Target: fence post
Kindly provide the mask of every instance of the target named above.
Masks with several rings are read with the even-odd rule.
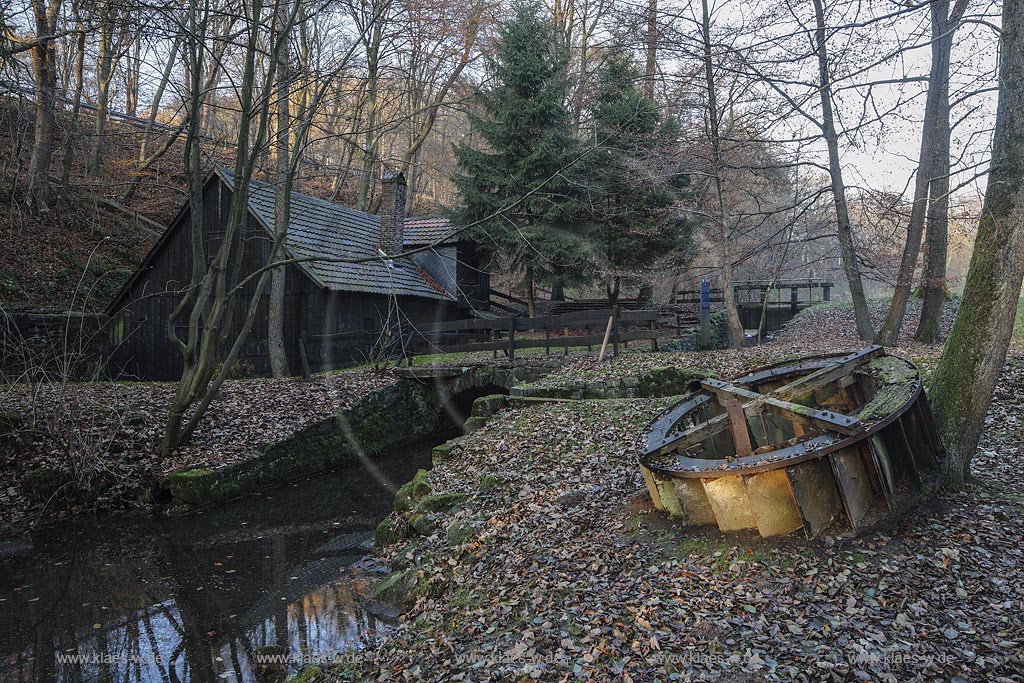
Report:
[[[613,355],[618,358],[619,354],[619,306],[615,305],[612,310],[613,326]]]
[[[298,342],[300,356],[301,362],[302,376],[304,380],[308,380],[311,378],[311,374],[308,359],[305,341],[306,337],[306,333],[304,330],[300,335]]]
[[[710,281],[706,278],[702,278],[700,288],[700,342],[699,346],[701,350],[707,350],[710,346]]]
[[[510,326],[508,344],[508,355],[510,361],[514,361],[515,353],[515,338],[516,318],[511,316],[509,318]]]
[[[650,323],[650,330],[652,334],[651,343],[651,351],[656,352],[658,351],[657,329],[657,324],[658,320],[657,315],[657,311],[655,311],[655,314]]]
[[[550,355],[550,346],[551,330],[551,326],[550,321],[545,328],[546,332],[546,345],[545,347],[546,351],[546,355]]]

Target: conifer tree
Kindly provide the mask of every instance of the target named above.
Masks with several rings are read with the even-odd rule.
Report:
[[[490,84],[478,94],[478,110],[470,117],[472,127],[485,144],[479,148],[463,143],[454,149],[461,169],[454,179],[464,204],[455,219],[465,225],[482,220],[474,235],[503,268],[523,274],[533,315],[533,282],[571,282],[586,274],[590,248],[581,228],[582,201],[574,177],[582,150],[573,133],[565,103],[567,92],[567,54],[554,25],[543,17],[538,3],[523,1],[515,3],[511,17],[501,26],[496,53],[489,65]]]
[[[653,267],[678,264],[685,258],[689,248],[691,226],[676,206],[689,181],[679,170],[674,151],[678,128],[674,120],[664,120],[658,106],[638,88],[642,75],[624,51],[614,50],[599,70],[595,99],[593,126],[597,147],[588,166],[588,185],[595,236],[600,247],[609,301],[615,303],[623,278],[639,278],[642,283]]]

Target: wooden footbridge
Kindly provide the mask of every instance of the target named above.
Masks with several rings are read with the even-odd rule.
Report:
[[[815,304],[831,300],[831,291],[835,284],[829,280],[809,279],[752,280],[738,281],[733,286],[744,329],[757,329],[761,326],[762,309],[766,312],[766,323],[762,331],[774,331],[779,329],[800,311]],[[682,316],[694,318],[691,322],[699,322],[701,295],[700,286],[694,287],[680,287],[675,292],[674,303],[683,309]],[[723,309],[724,295],[721,287],[712,287],[710,291],[710,304],[712,312]]]

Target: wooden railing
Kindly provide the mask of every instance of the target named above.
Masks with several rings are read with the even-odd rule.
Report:
[[[658,338],[673,337],[679,334],[678,328],[658,330],[658,310],[624,310],[617,306],[609,309],[576,312],[531,318],[512,316],[490,319],[471,319],[430,323],[396,328],[388,335],[382,329],[324,335],[302,335],[298,341],[303,377],[310,377],[313,364],[320,370],[329,369],[318,363],[311,363],[309,356],[311,348],[321,349],[324,345],[339,345],[362,346],[376,355],[410,362],[414,354],[491,351],[496,356],[501,352],[514,361],[517,350],[543,348],[548,355],[555,349],[567,354],[570,348],[586,346],[590,349],[603,344],[608,330],[607,344],[615,356],[632,341],[649,341],[652,350],[658,350]]]
[[[657,349],[658,337],[675,336],[675,331],[661,332],[657,329],[658,310],[630,311],[615,307],[610,309],[574,312],[566,314],[525,318],[511,316],[505,318],[451,321],[418,326],[413,341],[414,349],[437,353],[481,351],[503,352],[513,360],[517,349],[544,348],[547,354],[557,348],[568,354],[568,348],[586,346],[590,349],[603,343],[608,325],[611,320],[608,342],[614,354],[618,353],[620,345],[628,345],[628,341],[649,340],[653,351]]]

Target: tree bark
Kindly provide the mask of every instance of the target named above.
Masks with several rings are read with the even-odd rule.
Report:
[[[61,178],[61,186],[65,191],[69,188],[71,172],[75,156],[74,152],[80,133],[80,113],[83,91],[85,51],[85,42],[86,36],[83,23],[78,19],[77,28],[81,31],[76,39],[74,74],[75,80],[74,92],[72,96],[72,111],[70,131],[65,142]],[[77,15],[77,8],[72,12]]]
[[[282,0],[278,0],[276,24],[281,43],[277,71],[276,130],[275,153],[276,157],[275,218],[275,230],[276,240],[280,245],[278,251],[272,255],[272,261],[283,260],[286,256],[284,241],[290,221],[291,163],[291,125],[289,84],[290,78],[289,62],[290,58],[290,45],[287,7]],[[277,267],[272,272],[268,308],[268,345],[269,359],[273,377],[288,377],[289,371],[284,334],[284,317],[287,267]]]
[[[947,486],[961,488],[969,477],[971,461],[977,449],[994,388],[1005,359],[1012,332],[1024,268],[1024,137],[1019,132],[1024,129],[1024,3],[1010,1],[1003,4],[999,78],[1000,85],[992,156],[986,194],[965,286],[963,300],[932,381],[930,397],[940,437],[946,449]]]
[[[115,45],[115,34],[118,17],[113,3],[108,1],[102,4],[99,25],[99,48],[96,67],[97,91],[97,102],[95,118],[94,136],[89,156],[88,169],[91,174],[98,173],[102,164],[104,140],[108,115],[110,87],[115,71],[116,60],[115,53],[119,46]]]
[[[712,156],[713,178],[718,206],[721,276],[724,303],[726,311],[729,342],[732,348],[741,348],[744,343],[744,332],[737,305],[733,282],[732,267],[730,218],[725,206],[722,175],[724,166],[721,144],[720,124],[717,100],[717,89],[714,77],[710,28],[710,14],[708,0],[702,0],[702,33],[705,85],[707,90],[709,126],[708,131],[712,148]]]
[[[50,40],[40,40],[31,50],[36,93],[34,111],[35,115],[34,140],[27,176],[27,200],[31,209],[40,213],[49,212],[50,190],[48,174],[53,149],[55,100],[56,96],[56,62],[54,41]],[[52,0],[48,7],[45,0],[32,0],[32,8],[38,37],[55,35],[61,4],[60,0]]]
[[[831,80],[828,52],[828,28],[825,22],[822,0],[813,0],[816,21],[815,46],[819,70],[819,93],[822,110],[822,130],[828,150],[830,178],[837,221],[837,230],[844,270],[852,298],[858,334],[862,341],[871,342],[875,336],[867,304],[848,209],[832,101]]]
[[[606,290],[609,306],[614,306],[618,299],[620,291],[621,279],[619,276],[610,276],[606,282]]]
[[[653,101],[655,93],[655,84],[657,69],[657,55],[658,33],[657,17],[658,7],[657,0],[648,0],[647,17],[647,32],[645,50],[645,69],[644,92],[647,98]]]
[[[374,184],[374,169],[376,165],[379,133],[376,129],[378,122],[378,98],[380,51],[383,38],[383,20],[371,5],[372,17],[372,29],[369,33],[365,44],[367,65],[367,116],[365,124],[363,147],[363,167],[359,193],[358,208],[362,211],[370,211],[371,191]]]
[[[916,336],[917,341],[932,343],[938,340],[941,334],[942,309],[946,291],[946,270],[948,235],[948,208],[950,153],[950,134],[949,76],[954,34],[968,5],[967,0],[956,0],[951,17],[948,13],[948,0],[944,0],[932,6],[933,52],[939,50],[939,67],[942,73],[942,80],[934,85],[939,89],[932,164],[933,175],[929,192],[924,277],[924,302]]]
[[[922,138],[910,220],[894,293],[885,321],[878,335],[877,342],[888,347],[897,345],[913,283],[920,252],[929,200],[929,188],[932,180],[941,170],[935,167],[937,156],[934,147],[941,133],[938,114],[941,97],[945,96],[948,122],[948,100],[949,54],[947,44],[942,37],[942,27],[935,22],[939,13],[944,19],[948,11],[949,0],[935,0],[933,6],[931,56],[931,65],[922,130]],[[948,141],[948,127],[945,133]]]

